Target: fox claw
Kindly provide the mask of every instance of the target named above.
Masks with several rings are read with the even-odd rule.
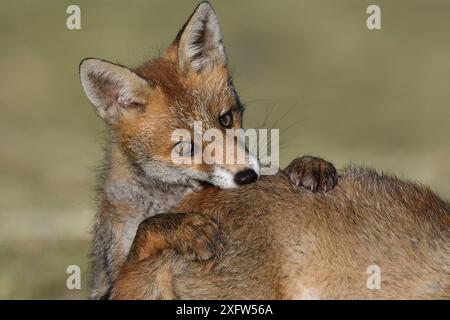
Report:
[[[292,161],[284,171],[291,181],[297,186],[302,186],[314,192],[327,192],[333,188],[337,184],[338,178],[337,172],[333,164],[322,159],[309,156],[303,156]]]

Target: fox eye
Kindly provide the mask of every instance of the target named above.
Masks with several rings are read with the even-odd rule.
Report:
[[[231,112],[228,112],[219,117],[219,121],[221,125],[227,128],[230,128],[232,125],[232,116]]]
[[[191,142],[185,141],[181,141],[174,145],[173,150],[178,156],[183,157],[188,157],[193,155],[194,153],[194,146]]]

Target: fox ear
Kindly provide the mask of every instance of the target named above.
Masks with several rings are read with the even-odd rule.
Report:
[[[128,111],[145,109],[148,96],[151,88],[148,82],[127,68],[122,66],[98,59],[89,58],[82,61],[79,68],[81,83],[86,95],[96,110],[97,114],[109,124],[113,124],[117,122],[122,114]]]
[[[178,44],[178,58],[181,69],[185,72],[192,70],[196,72],[202,71],[206,69],[210,69],[214,66],[226,65],[226,56],[219,28],[218,20],[213,8],[209,2],[202,2],[197,7],[191,16],[177,36]]]

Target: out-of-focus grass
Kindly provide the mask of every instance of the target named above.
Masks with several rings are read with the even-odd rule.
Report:
[[[12,299],[16,298],[25,299],[45,299],[49,298],[70,299],[84,299],[88,296],[87,286],[88,272],[87,249],[89,245],[88,241],[83,240],[59,241],[44,241],[28,240],[24,239],[19,241],[2,241],[0,244],[1,262],[0,267],[0,293],[3,299]],[[75,263],[82,269],[81,280],[81,290],[69,290],[66,286],[66,281],[69,276],[66,272],[67,267]]]
[[[281,137],[281,153],[283,166],[296,155],[308,153],[322,156],[342,166],[350,162],[365,164],[428,184],[444,197],[450,197],[450,41],[450,2],[441,0],[423,1],[376,1],[382,11],[382,31],[369,31],[365,26],[367,2],[358,0],[248,1],[212,1],[218,13],[237,88],[248,107],[245,123],[246,127],[258,127],[269,112],[269,125],[285,130]],[[69,31],[65,28],[66,8],[72,1],[1,1],[0,22],[0,111],[0,298],[81,298],[86,292],[71,292],[65,289],[66,267],[78,263],[86,273],[88,228],[94,208],[94,169],[100,160],[103,128],[82,93],[77,75],[79,60],[93,55],[135,67],[167,46],[195,6],[196,1],[76,1],[82,11],[82,31]],[[292,110],[282,117],[293,106]]]

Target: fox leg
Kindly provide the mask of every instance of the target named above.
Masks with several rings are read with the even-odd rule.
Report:
[[[176,213],[174,214],[161,214],[148,218],[140,224],[127,260],[110,292],[110,299],[175,299],[176,297],[172,289],[172,279],[174,263],[186,263],[186,258],[201,260],[206,260],[219,255],[224,248],[224,238],[217,225],[212,218],[200,214],[186,213]]]
[[[204,215],[192,213],[171,213],[158,215],[145,219],[139,226],[132,246],[129,254],[127,262],[131,263],[155,256],[159,256],[161,252],[167,249],[172,249],[186,257],[197,260],[206,260],[219,255],[224,247],[224,238],[215,221],[210,217]]]
[[[338,183],[338,174],[336,169],[333,164],[320,158],[309,156],[304,156],[299,158],[294,159],[283,171],[296,186],[302,186],[309,189],[314,192],[326,192],[332,189]]]
[[[139,261],[129,262],[123,267],[114,285],[110,291],[110,299],[115,300],[161,300],[178,299],[173,286],[173,278],[176,270],[182,268],[188,262],[172,250],[164,251],[160,256],[152,256]]]

